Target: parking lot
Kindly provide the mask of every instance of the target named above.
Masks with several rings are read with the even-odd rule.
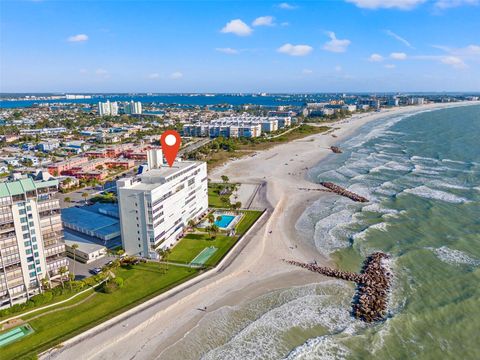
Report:
[[[114,256],[106,256],[96,260],[88,264],[80,263],[82,262],[75,261],[75,268],[73,259],[68,258],[69,264],[69,270],[74,271],[75,275],[75,280],[81,280],[87,277],[93,276],[89,273],[89,269],[92,269],[96,267],[100,268],[110,261],[117,258]]]

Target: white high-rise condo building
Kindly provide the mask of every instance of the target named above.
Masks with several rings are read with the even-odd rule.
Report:
[[[127,103],[126,102],[124,109],[126,114],[128,114],[137,115],[142,114],[142,103],[140,102],[134,102],[133,100]]]
[[[0,308],[7,307],[27,300],[32,296],[40,292],[42,279],[52,280],[60,276],[59,269],[68,266],[65,251],[59,201],[53,197],[58,192],[58,180],[40,181],[33,181],[30,177],[11,182],[0,183]]]
[[[134,177],[118,180],[117,183],[120,217],[122,244],[127,254],[153,258],[157,257],[156,249],[171,247],[177,239],[181,237],[186,226],[191,219],[197,220],[205,214],[208,208],[207,169],[205,162],[183,161],[176,161],[172,167],[163,164],[161,149],[153,149],[148,152],[148,170]]]
[[[105,102],[99,102],[98,105],[98,112],[100,116],[114,116],[118,115],[118,106],[117,102],[111,102],[108,100]]]

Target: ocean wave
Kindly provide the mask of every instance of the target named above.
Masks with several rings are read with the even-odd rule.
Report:
[[[284,359],[286,360],[335,360],[346,359],[350,353],[349,349],[333,339],[332,336],[327,335],[307,340],[307,342],[296,348]]]
[[[355,221],[353,217],[353,210],[345,209],[338,212],[336,212],[319,220],[315,225],[315,233],[314,237],[315,241],[315,245],[318,251],[323,254],[328,255],[337,250],[343,248],[348,247],[350,243],[347,241],[349,233],[347,229]]]
[[[438,248],[432,248],[430,247],[426,249],[432,250],[439,259],[444,262],[454,265],[460,265],[464,264],[467,265],[480,266],[480,260],[474,258],[464,252],[459,250],[451,249],[445,246]]]
[[[379,203],[373,203],[363,207],[362,210],[364,212],[374,212],[382,214],[398,214],[398,210],[387,208],[383,206]]]
[[[352,238],[356,243],[360,240],[364,240],[369,233],[373,230],[382,231],[387,231],[388,223],[384,222],[380,222],[372,225],[353,235]]]
[[[290,298],[287,302],[268,307],[265,312],[232,336],[226,343],[211,350],[200,358],[205,360],[214,359],[238,359],[242,358],[255,359],[278,359],[284,356],[290,349],[286,348],[287,344],[281,341],[282,337],[294,328],[306,330],[321,327],[327,332],[337,334],[357,324],[362,327],[362,323],[351,316],[349,304],[351,300],[350,287],[344,283],[337,281],[328,281],[325,286],[315,287],[309,286],[307,294],[298,295],[294,298]],[[268,297],[274,297],[276,293],[270,293],[269,295],[260,299],[260,301],[272,301]],[[336,289],[331,291],[328,287]]]
[[[405,193],[412,194],[424,198],[438,200],[450,203],[455,203],[457,204],[462,203],[466,203],[471,202],[467,199],[444,191],[433,189],[423,185],[414,188],[410,188],[403,191]]]
[[[444,180],[431,180],[428,185],[432,185],[437,187],[448,188],[446,189],[465,190],[470,190],[470,188],[468,187],[456,184],[454,184],[447,182]]]

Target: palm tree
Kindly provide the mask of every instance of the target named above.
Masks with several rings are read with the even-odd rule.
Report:
[[[165,252],[166,251],[162,248],[158,248],[155,250],[158,255],[159,255],[158,261],[159,261],[160,268],[163,274],[165,272],[164,269],[164,264],[162,260],[164,260]]]
[[[87,203],[87,199],[89,195],[89,194],[85,192],[83,193],[82,194],[83,199],[84,197],[85,203]]]
[[[76,249],[78,249],[79,245],[75,243],[71,245],[71,247],[73,250],[73,276],[75,279],[75,273],[76,257]]]
[[[71,201],[71,197],[65,197],[64,201],[68,203],[72,202]]]
[[[215,222],[215,218],[213,214],[214,213],[210,213],[209,215],[208,213],[207,219],[210,224],[213,224]]]
[[[222,175],[221,178],[222,180],[225,184],[228,183],[229,179],[228,176],[224,175]]]
[[[219,231],[219,226],[218,226],[215,224],[214,224],[210,226],[210,232],[213,233],[212,239],[213,237],[214,239]]]
[[[64,276],[67,272],[68,271],[66,267],[65,266],[61,266],[63,267],[60,267],[58,271],[60,275],[60,279],[62,286],[63,289],[64,287]]]
[[[44,291],[45,290],[49,289],[50,285],[50,283],[48,279],[46,278],[42,278],[41,280],[41,284]]]
[[[192,219],[191,218],[188,222],[188,228],[189,226],[192,230],[195,225],[195,221]]]

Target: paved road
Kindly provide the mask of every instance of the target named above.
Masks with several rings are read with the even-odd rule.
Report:
[[[179,155],[181,155],[181,156],[185,154],[193,151],[207,144],[213,140],[209,138],[203,138],[193,144],[187,146],[179,151]]]

